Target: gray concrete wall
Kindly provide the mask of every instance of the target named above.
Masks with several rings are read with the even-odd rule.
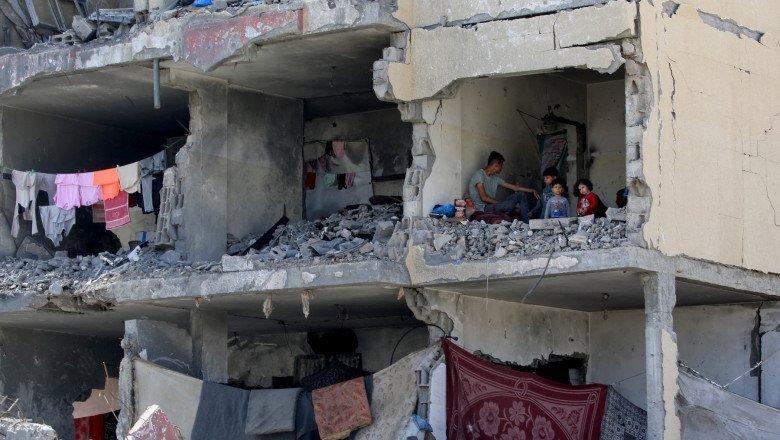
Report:
[[[372,176],[376,177],[398,175],[402,176],[399,180],[374,183],[374,195],[402,195],[403,174],[407,171],[407,158],[412,146],[412,124],[402,122],[398,109],[387,109],[374,111],[319,118],[306,122],[304,126],[304,137],[307,142],[335,140],[339,139],[348,140],[369,139],[371,155],[373,161]]]
[[[294,221],[302,218],[303,195],[302,176],[303,170],[302,155],[303,101],[274,97],[242,89],[230,88],[228,92],[227,111],[227,232],[239,237],[252,233],[261,235],[282,216],[283,204],[287,204],[287,216]]]
[[[292,376],[294,372],[294,360],[297,355],[315,354],[307,342],[307,333],[276,334],[232,337],[228,343],[228,375],[230,380],[237,380],[250,387],[271,387],[273,376]],[[393,348],[409,327],[402,328],[367,328],[354,330],[358,340],[357,352],[361,353],[363,369],[375,372],[387,367]],[[398,346],[394,360],[427,346],[428,334],[424,327],[410,332]]]
[[[19,399],[18,407],[29,420],[44,422],[54,428],[60,437],[66,439],[75,437],[72,415],[72,402],[87,399],[93,388],[102,389],[105,383],[104,361],[111,376],[116,377],[118,366],[123,354],[117,339],[91,337],[4,327],[0,329],[0,393],[14,399]]]
[[[594,183],[594,190],[608,206],[616,207],[615,200],[616,191],[626,186],[625,109],[625,85],[623,80],[591,84],[587,86],[587,145],[591,160],[589,171],[590,180]]]
[[[424,293],[431,309],[445,312],[453,321],[452,335],[459,337],[459,345],[470,351],[479,351],[503,361],[523,365],[531,365],[535,360],[548,359],[550,354],[565,356],[586,355],[589,351],[588,325],[589,313],[523,304],[462,295],[452,292],[426,290]]]
[[[673,313],[675,331],[678,337],[679,359],[717,383],[724,385],[746,371],[751,366],[751,334],[755,325],[757,305],[726,305],[720,306],[677,307]],[[600,313],[593,313],[590,322],[591,356],[588,371],[590,381],[612,385],[634,403],[644,408],[646,404],[645,379],[645,353],[644,310],[611,311],[605,321]],[[759,377],[747,375],[732,385],[728,390],[753,400],[759,400]],[[764,368],[764,375],[778,375],[776,371]]]
[[[164,142],[164,138],[83,121],[6,107],[2,113],[3,165],[17,170],[32,170],[50,173],[71,173],[79,171],[94,171],[134,162],[154,154]]]

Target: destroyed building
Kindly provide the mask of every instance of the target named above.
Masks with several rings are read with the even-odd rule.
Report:
[[[194,378],[246,388],[290,388],[334,358],[353,368],[373,373],[447,335],[457,337],[457,345],[494,362],[570,384],[606,383],[646,412],[649,438],[695,438],[685,407],[691,371],[758,405],[780,409],[780,38],[780,3],[770,0],[736,2],[589,0],[426,1],[422,0],[217,0],[206,6],[153,1],[3,0],[0,57],[0,147],[3,169],[0,262],[0,394],[14,401],[27,421],[50,424],[61,438],[74,438],[74,406],[116,379],[117,434],[124,435],[150,404],[138,391],[138,358]],[[616,191],[627,188],[628,206],[590,224],[569,220],[489,224],[429,217],[434,208],[464,197],[470,177],[495,149],[506,157],[503,179],[539,189],[549,146],[559,146],[556,161],[569,184],[586,177],[610,208]],[[51,234],[38,208],[55,204],[37,187],[21,214],[13,175],[88,173],[156,158],[142,175],[152,194],[126,213],[130,223],[107,233],[93,209],[78,208],[68,234]],[[444,403],[432,391],[416,411],[421,417]],[[430,351],[406,364],[407,368],[425,364],[435,383]]]

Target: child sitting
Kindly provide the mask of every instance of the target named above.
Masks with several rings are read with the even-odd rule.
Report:
[[[554,180],[558,178],[558,170],[554,167],[548,167],[543,172],[544,187],[541,193],[539,201],[531,211],[531,217],[539,218],[543,215],[547,205],[548,200],[553,197],[553,193],[551,187]],[[565,191],[565,184],[564,189]]]
[[[595,217],[605,217],[606,206],[601,203],[599,197],[593,192],[593,185],[591,181],[583,178],[578,180],[575,184],[575,190],[581,194],[578,201],[577,208],[577,215],[581,217],[591,215],[595,215]]]
[[[570,210],[570,205],[568,199],[566,198],[565,191],[566,185],[564,180],[560,178],[556,178],[551,183],[551,190],[553,195],[547,202],[544,214],[545,219],[553,218],[568,217]]]

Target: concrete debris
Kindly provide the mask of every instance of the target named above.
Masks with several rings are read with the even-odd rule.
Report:
[[[528,256],[548,253],[551,249],[557,252],[591,249],[604,249],[633,245],[626,236],[625,223],[611,221],[605,218],[598,219],[578,225],[572,220],[565,219],[559,225],[535,223],[545,228],[534,230],[527,224],[517,221],[492,225],[481,222],[458,222],[430,218],[422,219],[415,225],[416,229],[427,229],[435,232],[430,240],[414,241],[429,245],[431,253],[457,260],[480,260],[488,258],[501,258],[511,256]],[[423,238],[426,234],[415,234]]]
[[[402,216],[402,205],[396,204],[371,207],[367,205],[362,205],[354,209],[341,211],[323,219],[290,223],[278,227],[268,245],[258,250],[250,249],[246,258],[237,257],[244,261],[247,259],[259,263],[281,263],[290,264],[294,261],[313,259],[315,264],[322,258],[337,259],[341,261],[362,261],[368,259],[385,258],[387,254],[386,247],[393,234],[396,225]],[[249,248],[259,236],[249,235],[239,241],[234,237],[228,236],[228,254],[240,253]],[[237,259],[223,258],[223,271],[249,270],[246,264]]]
[[[270,316],[274,308],[273,303],[273,298],[272,300],[273,295],[271,292],[266,299],[263,304],[263,312],[267,320]]]
[[[16,257],[22,259],[48,260],[54,256],[54,247],[52,242],[40,234],[25,237],[24,239],[17,249]]]
[[[58,438],[54,429],[50,426],[42,424],[32,423],[26,420],[6,417],[0,418],[0,437],[7,440],[48,440]]]
[[[625,222],[627,218],[626,213],[626,207],[620,208],[613,208],[611,207],[607,209],[606,214],[607,218],[611,221],[618,221]]]

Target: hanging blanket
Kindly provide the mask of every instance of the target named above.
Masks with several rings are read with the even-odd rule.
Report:
[[[322,440],[337,440],[347,438],[353,431],[371,423],[371,414],[363,378],[357,378],[348,381],[312,391],[312,398],[314,413],[318,428],[319,434]]]
[[[646,411],[638,407],[617,392],[611,385],[608,389],[601,429],[600,440],[646,440],[646,435],[647,414]]]
[[[447,439],[452,440],[467,439],[471,440],[484,439],[549,439],[572,440],[598,439],[600,431],[607,390],[607,385],[572,386],[559,384],[528,373],[517,372],[497,366],[478,358],[443,338],[442,345],[445,353],[447,369]]]
[[[128,194],[122,190],[117,197],[104,201],[105,211],[105,215],[106,229],[109,230],[115,229],[129,224],[131,220],[130,217],[128,203]]]

